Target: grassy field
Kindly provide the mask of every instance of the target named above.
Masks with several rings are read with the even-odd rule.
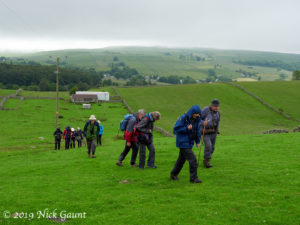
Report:
[[[49,97],[56,98],[56,92],[48,91],[42,92],[34,91],[30,91],[25,90],[21,91],[19,95],[21,96],[28,97]],[[70,99],[70,95],[69,92],[59,92],[59,97],[62,97],[66,99]]]
[[[20,104],[20,100],[18,99],[9,99],[5,102],[4,107],[7,108],[15,108]]]
[[[133,88],[118,88],[119,92],[126,100],[129,105],[136,111],[140,108],[144,108],[148,111],[153,111],[157,110],[161,112],[163,119],[157,124],[171,132],[175,122],[178,117],[189,109],[192,105],[197,104],[202,108],[210,104],[212,98],[218,98],[221,102],[221,117],[220,132],[225,135],[242,134],[258,134],[270,129],[279,128],[289,129],[298,126],[292,121],[288,120],[266,107],[250,96],[239,89],[229,84],[218,84],[208,84],[186,85],[159,87]],[[294,95],[295,100],[300,97],[299,92]]]
[[[239,83],[239,85],[245,88],[258,96],[276,108],[281,110],[291,116],[295,118],[300,119],[300,102],[299,100],[300,96],[299,92],[300,88],[300,82],[296,81],[291,82],[259,82],[255,84],[248,82]]]
[[[0,96],[3,96],[4,97],[8,95],[15,94],[16,92],[16,90],[2,89],[0,89]]]
[[[115,167],[115,162],[124,146],[124,141],[114,138],[118,130],[119,122],[126,111],[121,103],[93,104],[91,110],[82,110],[80,105],[75,105],[66,101],[60,101],[60,113],[65,117],[59,121],[61,127],[68,125],[74,127],[83,126],[90,113],[101,119],[104,126],[103,146],[96,150],[96,159],[87,158],[85,147],[68,151],[53,151],[53,134],[55,127],[55,100],[25,100],[20,105],[20,111],[0,111],[1,134],[0,139],[0,174],[1,178],[0,189],[0,223],[5,224],[55,224],[46,218],[37,219],[38,212],[49,208],[49,214],[56,210],[57,215],[68,213],[87,213],[85,219],[67,219],[67,224],[217,224],[239,224],[243,225],[262,224],[299,224],[299,158],[300,154],[298,150],[300,133],[273,135],[254,135],[220,136],[217,142],[216,151],[212,163],[215,168],[208,170],[199,167],[199,176],[204,182],[199,185],[189,183],[188,163],[184,166],[178,182],[169,182],[169,174],[178,155],[174,138],[166,138],[154,133],[157,170],[147,169],[143,171],[129,166],[129,156],[124,162],[125,168]],[[3,218],[3,212],[8,210],[11,214],[25,212],[28,218]],[[223,116],[225,120],[226,99],[224,93]],[[169,119],[167,114],[163,114],[162,122]],[[250,101],[249,105],[257,109],[255,104]],[[126,184],[119,182],[126,179],[130,182]],[[192,85],[188,90],[196,91]],[[35,218],[30,220],[31,212]],[[158,87],[155,92],[161,92]],[[263,117],[258,122],[263,123]],[[229,93],[236,93],[229,89]],[[267,124],[269,119],[264,118]],[[38,137],[44,137],[43,141]],[[194,103],[192,98],[190,104]]]
[[[185,76],[190,76],[196,79],[202,79],[207,77],[209,69],[214,69],[217,64],[216,71],[217,75],[221,75],[232,79],[240,77],[241,73],[236,70],[241,70],[249,72],[258,72],[257,77],[261,76],[262,80],[274,80],[279,79],[281,73],[285,75],[287,80],[291,80],[291,71],[281,70],[275,68],[256,66],[249,68],[249,66],[231,62],[233,59],[242,60],[271,60],[275,61],[279,60],[288,63],[296,62],[300,60],[300,56],[295,54],[287,54],[266,52],[222,50],[214,49],[203,49],[197,48],[193,49],[159,48],[133,47],[121,47],[117,48],[111,48],[88,50],[81,49],[45,52],[41,52],[32,54],[18,55],[21,57],[39,62],[46,65],[48,60],[53,61],[56,57],[60,57],[62,62],[71,67],[94,68],[98,71],[106,71],[110,69],[109,64],[113,62],[113,57],[118,57],[119,62],[123,62],[127,65],[137,69],[141,75],[149,75],[168,76],[172,75]],[[205,61],[197,61],[195,57],[202,57],[206,59]]]

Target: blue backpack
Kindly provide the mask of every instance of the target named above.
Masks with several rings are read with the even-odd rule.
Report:
[[[124,116],[124,118],[120,123],[120,129],[121,131],[125,131],[126,129],[127,124],[130,119],[134,117],[132,114],[128,114]]]

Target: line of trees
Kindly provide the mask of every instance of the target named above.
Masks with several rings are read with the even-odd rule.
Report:
[[[300,62],[293,62],[287,63],[280,60],[273,61],[263,60],[234,60],[233,58],[232,62],[244,65],[255,66],[260,66],[277,68],[287,70],[289,71],[300,70]]]
[[[56,89],[56,66],[26,65],[16,65],[4,63],[0,63],[0,81],[2,88],[15,89],[21,87],[28,90],[53,91]],[[76,85],[79,90],[84,90],[101,85],[102,74],[91,71],[85,71],[78,69],[73,69],[61,68],[60,73],[60,90],[65,91],[70,89]]]
[[[185,77],[181,77],[174,75],[170,75],[172,76],[168,76],[160,77],[158,81],[161,82],[172,84],[191,84],[196,83],[196,80],[195,80],[189,76]]]

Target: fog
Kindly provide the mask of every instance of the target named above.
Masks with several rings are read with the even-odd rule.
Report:
[[[198,0],[150,0],[50,0],[29,0],[25,1],[17,0],[0,0],[0,51],[31,51],[78,48],[101,48],[111,46],[153,46],[176,47],[197,47],[229,49],[240,49],[300,53],[300,1],[294,0],[277,1],[261,0],[246,1],[236,0],[212,0],[208,1]]]

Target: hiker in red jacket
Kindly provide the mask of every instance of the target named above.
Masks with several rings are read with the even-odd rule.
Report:
[[[70,126],[68,126],[64,129],[63,134],[63,138],[65,142],[65,150],[69,149],[70,148],[70,144],[72,133]]]
[[[138,153],[138,142],[136,130],[136,126],[140,120],[144,117],[145,113],[146,112],[142,109],[140,109],[137,114],[135,114],[131,117],[127,123],[125,132],[124,133],[124,139],[126,140],[125,145],[125,147],[119,158],[119,159],[116,163],[116,165],[123,167],[122,161],[123,161],[130,150],[131,148],[132,150],[131,162],[130,163],[132,167],[136,167],[137,166],[136,162],[136,158]]]

